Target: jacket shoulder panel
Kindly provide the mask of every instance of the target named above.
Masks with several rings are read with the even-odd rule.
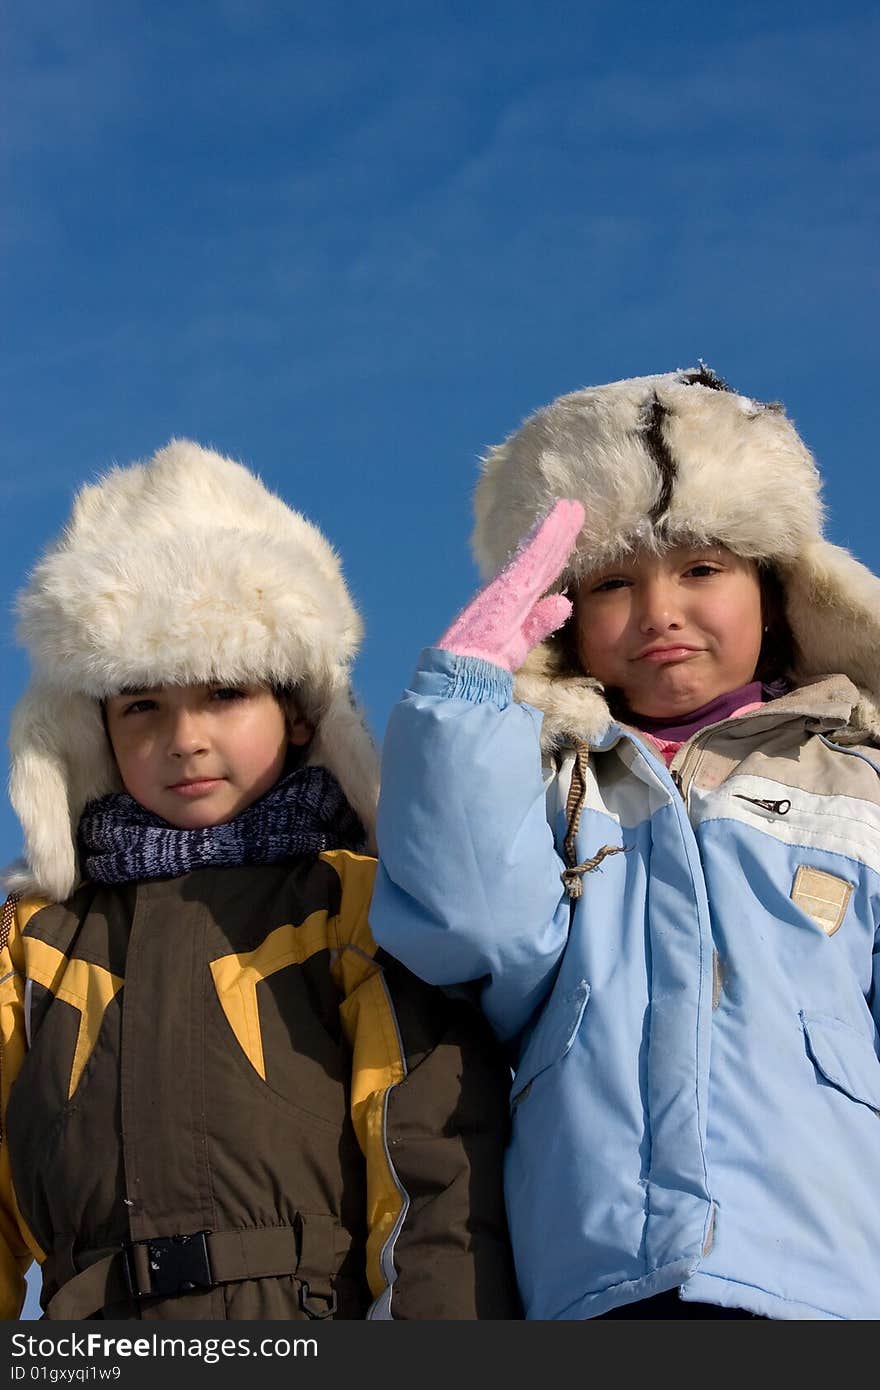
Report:
[[[361,855],[345,850],[335,850],[322,853],[319,858],[331,867],[340,880],[341,896],[339,911],[331,930],[332,944],[339,952],[353,947],[362,952],[372,961],[377,949],[369,924],[369,911],[376,869],[376,860],[373,856]]]

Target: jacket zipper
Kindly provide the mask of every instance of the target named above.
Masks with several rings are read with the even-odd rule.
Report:
[[[758,717],[765,711],[754,711],[747,715],[724,720],[700,730],[697,734],[693,735],[680,767],[676,769],[669,769],[672,781],[687,805],[689,788],[698,764],[708,742],[717,732],[728,726],[737,725],[751,717]],[[769,810],[776,810],[778,814],[786,814],[786,810],[778,810],[785,802],[772,803],[755,800],[756,803]],[[750,798],[742,798],[748,800],[754,800]]]
[[[690,822],[687,793],[706,743],[713,733],[733,720],[727,720],[700,732],[706,736],[689,747],[680,768],[670,770],[670,777],[685,804],[686,813]],[[724,971],[718,950],[713,942],[712,959],[712,986],[711,1003],[713,1011],[719,1007],[723,995],[724,981]],[[787,799],[777,801],[751,797],[734,793],[737,797],[772,813],[785,816],[791,808],[791,802]],[[714,1211],[708,1239],[710,1249],[714,1231]]]
[[[679,769],[669,770],[674,784],[679,792],[687,808],[689,788],[704,749],[702,742],[693,742],[688,748]],[[712,726],[716,728],[720,726]]]

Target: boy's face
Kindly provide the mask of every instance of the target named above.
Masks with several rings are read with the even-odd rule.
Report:
[[[652,717],[681,716],[753,680],[763,636],[761,589],[756,565],[720,546],[697,547],[677,546],[659,555],[637,553],[584,579],[576,592],[576,615],[578,651],[583,669],[607,685],[620,690],[632,712]]]
[[[306,744],[313,733],[310,724],[299,718],[289,724],[275,695],[260,685],[233,686],[201,685],[165,686],[112,696],[105,703],[108,733],[123,784],[133,799],[177,828],[198,829],[226,823],[270,789],[282,773],[289,743]]]

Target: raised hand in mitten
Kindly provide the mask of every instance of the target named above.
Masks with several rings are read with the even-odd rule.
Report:
[[[528,652],[564,623],[572,611],[571,601],[561,593],[542,597],[563,571],[585,517],[582,503],[561,498],[525,539],[503,570],[478,593],[439,640],[437,645],[458,655],[479,657],[513,672],[521,666]]]

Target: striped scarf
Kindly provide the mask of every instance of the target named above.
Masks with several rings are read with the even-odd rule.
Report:
[[[365,832],[335,778],[324,767],[306,766],[283,776],[269,791],[227,823],[200,829],[177,829],[124,792],[110,794],[88,803],[80,820],[78,834],[82,867],[90,880],[109,884],[176,876],[204,867],[247,864],[264,864],[338,848],[363,851]]]

